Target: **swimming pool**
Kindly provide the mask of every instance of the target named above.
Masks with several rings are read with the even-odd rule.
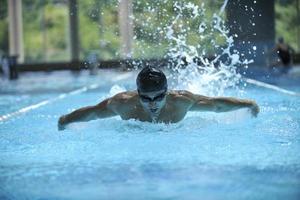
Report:
[[[123,121],[118,117],[71,125],[63,132],[57,131],[57,120],[60,115],[82,106],[94,104],[121,90],[135,88],[135,72],[100,71],[98,76],[89,76],[86,72],[75,74],[68,72],[61,72],[26,74],[19,80],[12,83],[1,81],[0,115],[7,117],[0,122],[0,199],[299,199],[300,195],[300,98],[269,89],[249,84],[240,93],[230,89],[226,90],[225,95],[255,99],[262,109],[257,119],[251,118],[245,109],[229,113],[190,113],[178,124],[154,124],[135,121]],[[268,78],[271,83],[289,90],[298,90],[299,80],[287,76]]]

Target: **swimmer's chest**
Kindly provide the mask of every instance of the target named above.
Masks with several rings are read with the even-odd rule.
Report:
[[[187,112],[187,110],[183,108],[177,108],[170,106],[167,108],[162,110],[157,119],[158,122],[171,123],[175,123],[183,119],[185,116]],[[130,119],[134,119],[142,121],[147,121],[151,122],[152,120],[151,116],[147,113],[144,109],[135,107],[134,109],[128,110],[126,112],[120,113],[121,118],[126,120]]]
[[[165,111],[162,112],[159,117],[158,121],[164,122],[167,123],[175,123],[181,121],[185,116],[187,112],[185,109],[179,109],[173,108],[175,109],[169,109]]]

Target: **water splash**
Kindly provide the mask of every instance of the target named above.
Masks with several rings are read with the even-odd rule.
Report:
[[[168,46],[164,57],[172,62],[168,66],[171,72],[167,79],[171,80],[169,84],[171,89],[185,89],[197,93],[216,96],[224,95],[226,88],[235,88],[238,92],[241,91],[237,86],[240,81],[241,75],[237,73],[236,68],[240,65],[246,66],[253,61],[242,60],[238,51],[234,49],[234,39],[238,35],[230,35],[222,16],[225,8],[228,1],[226,0],[219,10],[215,10],[214,14],[210,14],[204,2],[198,5],[194,3],[190,2],[171,1],[165,0],[163,7],[156,3],[149,3],[148,8],[144,11],[148,13],[152,20],[157,14],[156,26],[154,31],[150,33],[146,32],[142,33],[152,37],[154,41],[158,46],[157,50],[163,48],[164,41]],[[146,27],[154,26],[148,22],[138,22]],[[174,11],[169,15],[171,9]],[[140,52],[147,51],[144,49]],[[156,11],[156,15],[152,14]],[[169,8],[169,11],[164,10]],[[168,16],[165,18],[162,16]]]
[[[228,1],[229,0],[225,0],[223,5],[222,6],[220,10],[219,15],[223,13],[227,5]]]
[[[126,90],[126,88],[122,86],[116,84],[112,86],[110,90],[108,96],[110,96],[108,97],[113,96],[119,93],[127,91]]]
[[[173,21],[166,27],[167,31],[166,37],[170,40],[170,45],[169,51],[167,57],[175,61],[168,67],[175,73],[171,73],[170,78],[172,81],[172,86],[176,89],[186,89],[196,93],[219,96],[224,94],[224,91],[228,88],[235,88],[240,81],[241,76],[237,73],[236,69],[237,65],[248,64],[252,61],[241,61],[239,52],[233,49],[234,37],[229,35],[229,32],[225,25],[224,21],[220,16],[226,5],[226,1],[221,9],[219,14],[214,13],[211,19],[207,19],[203,3],[200,7],[191,3],[183,4],[176,2],[174,5],[177,15]],[[187,30],[189,30],[189,23],[186,23],[186,15],[190,15],[193,21],[199,22],[197,39],[198,45],[195,45],[195,42],[189,42],[190,34]],[[210,40],[211,53],[204,48],[207,48],[207,40]]]

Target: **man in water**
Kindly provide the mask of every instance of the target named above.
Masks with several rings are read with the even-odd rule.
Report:
[[[175,91],[175,90],[168,91],[167,82],[166,77],[162,71],[153,67],[145,67],[138,75],[136,81],[137,87],[137,91],[128,91],[117,94],[110,98],[104,100],[97,105],[84,107],[74,111],[69,114],[61,116],[58,122],[58,126],[59,130],[63,130],[67,124],[75,122],[81,122],[104,118],[111,117],[119,115],[123,120],[133,119],[150,122],[176,123],[184,118],[188,111],[203,111],[224,112],[236,110],[242,108],[246,108],[250,109],[252,116],[256,117],[259,112],[259,106],[253,101],[234,98],[222,97],[210,97],[194,94],[188,91],[182,90]]]
[[[282,73],[286,73],[290,70],[292,63],[292,55],[294,52],[293,48],[292,48],[287,44],[284,42],[284,38],[282,37],[281,36],[278,40],[278,42],[274,48],[271,52],[276,52],[278,56],[279,60],[272,64],[271,65],[272,67],[280,65],[283,65],[283,67],[281,71]]]

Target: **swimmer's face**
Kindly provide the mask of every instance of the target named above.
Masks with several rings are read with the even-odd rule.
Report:
[[[149,92],[143,92],[138,90],[140,101],[145,110],[149,112],[151,114],[159,114],[166,102],[166,94],[167,90],[165,89],[162,90]]]

